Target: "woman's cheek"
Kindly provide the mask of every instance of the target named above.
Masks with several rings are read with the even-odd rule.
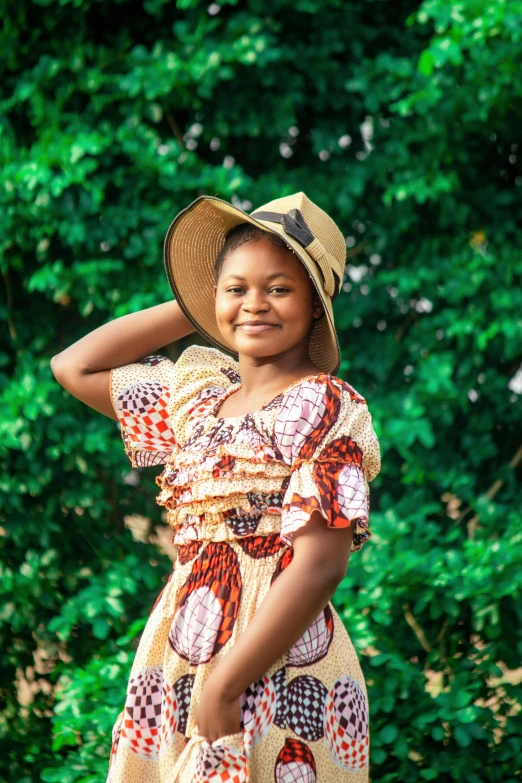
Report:
[[[230,341],[235,338],[235,331],[233,325],[237,320],[237,306],[233,303],[228,303],[218,300],[216,302],[216,319],[220,332]]]

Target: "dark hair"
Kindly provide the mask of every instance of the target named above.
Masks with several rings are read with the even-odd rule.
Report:
[[[256,241],[262,237],[266,237],[274,247],[285,250],[293,250],[282,237],[269,231],[266,231],[248,222],[243,222],[229,229],[225,237],[225,241],[215,260],[214,265],[215,280],[216,284],[220,276],[223,264],[228,254],[243,244],[249,241]]]

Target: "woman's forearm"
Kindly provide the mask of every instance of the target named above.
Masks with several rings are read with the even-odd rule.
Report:
[[[59,367],[63,369],[72,369],[80,373],[94,373],[110,369],[136,361],[166,345],[179,339],[195,330],[183,314],[177,302],[173,300],[115,319],[94,330],[55,356],[52,361],[53,371]]]
[[[334,580],[325,571],[305,569],[300,562],[293,561],[279,575],[271,586],[244,633],[240,636],[212,673],[213,684],[227,700],[234,700],[252,683],[261,677],[305,632],[325,607],[332,596],[340,580]]]

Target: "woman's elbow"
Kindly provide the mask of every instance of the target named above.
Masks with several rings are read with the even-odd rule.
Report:
[[[51,370],[54,377],[60,383],[60,377],[62,373],[62,365],[60,359],[60,354],[56,354],[51,358],[50,363]]]
[[[65,360],[60,353],[52,357],[50,361],[50,365],[52,373],[56,381],[67,390],[74,378],[76,378],[81,374],[77,368],[72,367],[70,361]]]

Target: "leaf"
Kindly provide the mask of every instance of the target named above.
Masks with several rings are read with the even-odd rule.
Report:
[[[428,50],[424,50],[421,54],[419,58],[418,65],[418,71],[423,75],[427,77],[431,76],[433,72],[433,66],[434,62],[432,53]]]
[[[469,735],[465,729],[458,725],[454,727],[453,733],[455,740],[459,746],[463,748],[468,747],[471,743],[471,739]]]
[[[380,730],[379,735],[383,743],[388,744],[392,744],[396,739],[398,735],[398,729],[395,725],[391,724],[387,724]]]

